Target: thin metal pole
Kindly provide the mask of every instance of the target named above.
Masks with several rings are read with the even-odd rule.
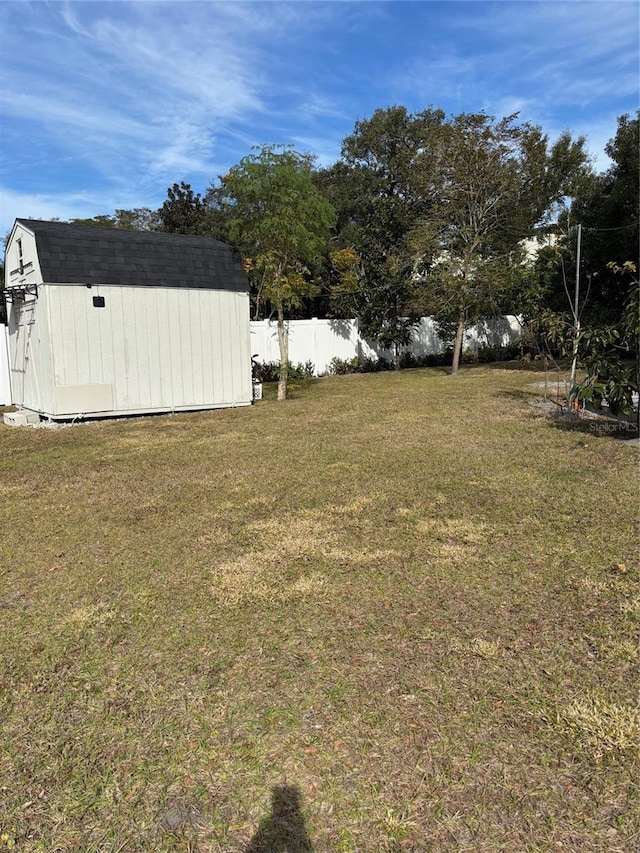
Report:
[[[576,263],[575,286],[575,293],[573,309],[574,321],[574,336],[573,357],[570,381],[570,390],[575,386],[577,366],[578,346],[580,327],[579,303],[580,283],[581,242],[581,224],[577,225],[577,252]]]

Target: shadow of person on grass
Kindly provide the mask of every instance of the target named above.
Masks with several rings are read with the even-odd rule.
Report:
[[[300,794],[298,788],[294,786],[283,785],[273,787],[272,792],[271,811],[260,823],[256,832],[243,853],[313,853],[313,848],[300,809]]]

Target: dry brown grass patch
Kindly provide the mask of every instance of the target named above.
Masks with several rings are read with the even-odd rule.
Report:
[[[560,730],[571,736],[580,748],[597,760],[601,760],[606,755],[619,755],[627,753],[640,759],[640,707],[621,705],[607,701],[593,694],[575,699],[558,711],[557,724]]]

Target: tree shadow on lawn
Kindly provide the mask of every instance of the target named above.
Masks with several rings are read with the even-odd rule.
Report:
[[[588,418],[570,412],[550,417],[550,421],[553,427],[562,431],[594,435],[601,438],[606,437],[621,441],[629,441],[638,438],[638,432],[634,424],[624,421],[620,421],[604,417],[600,418]]]
[[[521,389],[502,389],[495,392],[495,397],[508,399],[518,403],[528,403],[532,409],[545,414],[549,423],[553,428],[566,432],[595,435],[599,437],[608,437],[622,441],[638,439],[638,432],[634,423],[605,416],[590,416],[569,410],[565,400],[554,400],[553,393],[548,393],[546,401],[539,399],[543,394],[532,396],[531,390]]]
[[[272,787],[271,812],[262,819],[255,834],[245,849],[244,853],[313,853],[313,848],[300,809],[300,793],[297,787],[286,785]]]

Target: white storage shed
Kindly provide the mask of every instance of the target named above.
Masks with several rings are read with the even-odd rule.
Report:
[[[6,247],[5,284],[8,299],[9,353],[13,404],[52,419],[112,416],[250,405],[252,394],[248,283],[239,255],[230,246],[206,237],[80,226],[66,223],[20,219],[15,222]]]

